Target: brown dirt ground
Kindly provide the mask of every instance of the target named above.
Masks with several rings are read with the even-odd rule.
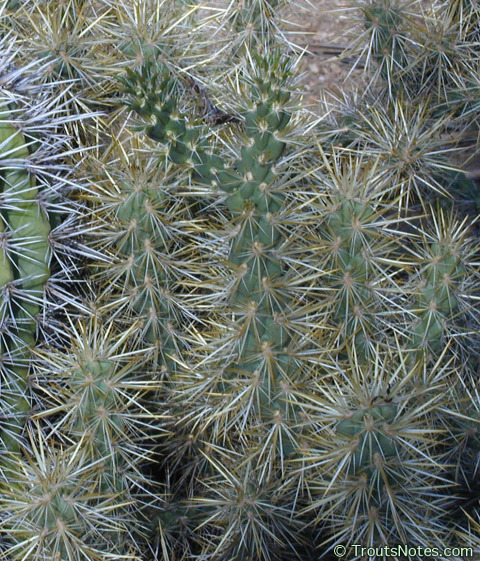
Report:
[[[359,16],[359,11],[355,7],[355,0],[303,0],[304,3],[310,2],[311,6],[303,8],[294,6],[293,0],[289,16],[290,29],[289,38],[298,45],[306,48],[303,69],[305,73],[305,87],[308,93],[308,100],[313,102],[320,97],[325,89],[347,84],[358,79],[361,71],[352,71],[352,64],[336,60],[336,55],[352,41]],[[413,10],[428,10],[432,5],[434,0],[418,0],[409,8]]]
[[[292,7],[290,18],[290,29],[289,38],[295,43],[306,48],[303,66],[305,74],[305,88],[307,92],[309,101],[313,102],[320,97],[322,91],[329,87],[343,84],[349,75],[352,67],[336,60],[337,45],[341,47],[349,44],[347,35],[354,25],[353,14],[346,11],[348,4],[337,0],[311,0],[312,7],[304,9]]]
[[[354,35],[359,13],[354,7],[355,0],[309,0],[312,6],[306,8],[300,8],[292,5],[291,12],[288,16],[288,28],[289,38],[294,43],[306,49],[303,61],[303,85],[306,91],[306,101],[313,109],[326,90],[331,90],[340,87],[347,89],[360,81],[362,73],[360,69],[352,69],[353,61],[339,61],[338,55],[351,41]],[[454,159],[453,164],[462,168],[476,178],[480,176],[480,153],[474,153],[468,148],[459,153]],[[432,6],[435,0],[417,0],[409,9],[423,10],[428,11]]]

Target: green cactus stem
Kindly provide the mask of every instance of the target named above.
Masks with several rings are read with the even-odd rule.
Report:
[[[394,440],[388,434],[388,429],[382,428],[387,427],[395,419],[398,409],[394,404],[373,405],[378,400],[374,400],[371,407],[365,410],[361,409],[355,412],[347,419],[341,421],[337,427],[337,433],[343,436],[350,437],[354,437],[356,441],[356,447],[349,468],[354,473],[367,473],[371,476],[372,464],[376,454],[381,454],[385,459],[394,457],[397,451]]]
[[[96,476],[100,466],[92,462],[82,441],[70,446],[61,446],[46,442],[38,425],[35,433],[29,430],[28,444],[31,451],[11,459],[3,469],[0,481],[0,504],[2,512],[2,550],[0,558],[11,561],[20,561],[24,559],[46,560],[50,559],[82,561],[105,561],[115,555],[123,559],[139,559],[134,555],[126,554],[122,549],[122,536],[127,536],[127,531],[120,518],[115,516],[123,506],[116,495],[101,489]]]
[[[172,396],[178,408],[178,419],[174,439],[178,444],[191,430],[201,448],[221,446],[233,427],[260,421],[266,445],[259,433],[251,438],[250,446],[257,447],[257,455],[268,457],[266,471],[273,471],[278,459],[281,466],[298,448],[297,436],[290,431],[289,424],[297,422],[296,409],[287,398],[288,389],[293,383],[296,367],[289,354],[291,336],[282,319],[291,306],[288,292],[277,291],[274,287],[283,281],[284,269],[278,250],[285,242],[283,231],[274,225],[287,197],[279,186],[279,173],[276,168],[288,146],[285,137],[290,121],[289,64],[272,54],[256,60],[256,70],[249,80],[249,108],[243,113],[246,139],[239,150],[240,158],[230,167],[222,156],[214,154],[205,140],[200,140],[201,125],[192,126],[176,112],[172,83],[167,77],[164,81],[152,80],[151,67],[126,79],[127,93],[135,97],[128,104],[140,114],[155,120],[146,130],[150,137],[165,144],[168,159],[191,170],[194,180],[223,191],[231,230],[228,266],[237,272],[237,278],[228,294],[228,312],[231,317],[232,330],[221,363],[221,374],[217,376],[219,356],[205,360],[209,374],[181,372],[172,383]],[[202,451],[196,468],[211,473],[212,467]],[[186,396],[190,396],[192,413],[187,414],[183,404]],[[231,545],[223,541],[219,546],[232,554]],[[177,457],[185,447],[179,444],[173,453]],[[212,413],[211,398],[219,401]]]
[[[148,378],[148,374],[140,374],[146,359],[134,351],[129,351],[127,344],[135,332],[135,326],[119,334],[112,323],[105,325],[95,316],[71,327],[71,349],[66,351],[36,350],[35,388],[44,396],[46,406],[40,417],[63,414],[57,420],[57,429],[64,437],[76,442],[83,441],[82,447],[89,451],[90,461],[95,464],[102,462],[97,471],[102,484],[101,488],[120,495],[129,489],[128,476],[132,482],[139,471],[136,464],[148,461],[149,454],[144,442],[158,438],[160,429],[154,427],[166,415],[149,411],[148,398],[159,387],[159,382]]]
[[[185,272],[188,271],[188,280],[195,280],[199,263],[198,243],[192,241],[200,236],[204,218],[195,216],[186,197],[181,194],[182,182],[189,176],[174,169],[164,170],[158,163],[158,154],[143,155],[143,147],[138,138],[124,138],[112,137],[111,144],[101,156],[86,158],[90,176],[86,197],[92,209],[89,220],[91,244],[104,258],[93,267],[93,277],[99,292],[99,305],[102,311],[129,331],[134,325],[136,334],[132,334],[131,345],[137,347],[138,351],[151,357],[151,366],[160,377],[168,378],[176,368],[175,364],[186,345],[181,335],[192,321],[200,321],[197,313],[184,304],[185,292]]]
[[[41,306],[44,285],[50,273],[49,264],[50,254],[48,238],[50,231],[50,223],[37,198],[38,194],[34,176],[28,168],[29,149],[27,140],[11,118],[11,113],[5,107],[0,114],[0,148],[2,156],[1,183],[3,201],[0,205],[2,228],[2,283],[0,287],[3,301],[0,320],[3,332],[0,350],[4,365],[8,370],[8,376],[3,389],[4,406],[10,410],[7,423],[2,430],[1,437],[6,448],[18,452],[19,439],[29,408],[28,385],[30,349],[34,346],[36,330],[36,318]]]
[[[61,306],[83,308],[72,287],[65,287],[78,272],[79,256],[84,259],[92,255],[91,251],[78,242],[82,232],[78,225],[79,205],[67,197],[80,185],[67,176],[72,173],[74,166],[67,163],[68,158],[81,150],[70,147],[70,138],[65,132],[65,110],[58,110],[63,94],[56,95],[50,87],[39,86],[25,75],[29,69],[14,69],[2,76],[2,90],[0,96],[0,153],[2,157],[0,168],[0,344],[1,409],[0,438],[4,451],[19,453],[24,426],[31,406],[30,398],[31,352],[38,340],[58,340],[65,336],[65,327],[59,328],[53,310],[58,318]],[[80,122],[92,115],[79,112],[70,122]],[[5,52],[13,56],[12,46],[5,46]],[[2,69],[10,63],[8,59],[0,65]]]
[[[147,62],[143,66],[140,73],[127,69],[127,77],[119,80],[124,84],[126,93],[132,96],[128,103],[129,107],[142,116],[148,116],[153,123],[146,128],[146,132],[149,137],[168,146],[168,157],[174,164],[187,164],[193,171],[195,177],[205,183],[212,183],[216,182],[223,186],[236,177],[229,178],[228,173],[223,170],[223,160],[210,152],[208,142],[203,140],[204,129],[201,125],[191,124],[182,116],[178,114],[176,85],[175,80],[168,76],[168,70],[164,67],[158,70],[153,63]],[[167,77],[162,77],[167,72]]]
[[[146,535],[147,522],[142,512],[147,494],[154,492],[149,477],[144,474],[152,459],[153,446],[163,434],[162,421],[166,414],[153,411],[152,397],[160,382],[150,379],[144,356],[128,348],[136,326],[118,334],[112,321],[105,324],[95,315],[71,325],[72,336],[69,347],[64,349],[36,349],[33,387],[43,399],[44,409],[35,414],[32,421],[45,427],[31,444],[34,454],[42,458],[45,464],[35,471],[34,463],[19,457],[9,462],[8,472],[0,483],[0,506],[7,515],[10,526],[16,529],[10,534],[11,550],[24,551],[31,544],[45,555],[78,561],[109,559],[114,551],[123,559],[138,559],[138,552]],[[15,483],[15,498],[8,493],[8,477]],[[54,434],[48,435],[48,426],[55,426]]]
[[[468,237],[468,219],[457,220],[451,212],[448,216],[441,208],[431,209],[433,224],[431,231],[421,232],[420,240],[413,249],[418,273],[412,279],[416,286],[412,291],[416,296],[413,313],[416,318],[409,334],[411,347],[427,353],[439,353],[451,340],[458,349],[462,349],[465,357],[476,355],[476,350],[471,342],[473,333],[467,327],[477,325],[478,315],[473,304],[478,296],[478,285],[474,259],[479,247],[475,240]]]
[[[446,457],[437,444],[449,436],[445,423],[448,415],[455,412],[457,406],[445,407],[443,396],[448,393],[458,372],[452,361],[445,361],[445,350],[427,370],[421,361],[408,367],[409,355],[401,350],[383,353],[379,348],[375,360],[368,363],[358,360],[354,351],[349,352],[349,363],[338,363],[335,378],[336,388],[321,388],[309,398],[316,421],[309,434],[303,471],[313,498],[306,511],[315,512],[325,546],[332,547],[350,538],[356,542],[362,535],[366,547],[386,545],[391,538],[417,545],[425,544],[426,530],[414,523],[421,515],[437,521],[435,537],[429,533],[429,543],[447,538],[449,526],[441,523],[441,517],[452,501],[444,492],[447,469]]]

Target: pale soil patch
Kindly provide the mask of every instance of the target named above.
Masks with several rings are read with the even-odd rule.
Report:
[[[351,66],[334,59],[340,51],[337,47],[347,46],[349,39],[348,34],[355,25],[354,14],[350,4],[336,0],[312,0],[313,7],[305,10],[293,9],[290,17],[291,27],[291,32],[290,36],[293,42],[307,49],[302,68],[305,73],[305,88],[308,94],[308,101],[313,102],[321,96],[322,89],[343,85],[347,79],[354,79],[358,73],[351,73]]]

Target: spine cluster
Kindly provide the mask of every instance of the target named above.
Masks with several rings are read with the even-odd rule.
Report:
[[[303,110],[295,79],[298,60],[276,13],[295,4],[286,0],[249,0],[203,7],[180,0],[29,2],[0,2],[0,22],[22,48],[0,68],[0,561],[104,561],[111,559],[170,561],[279,561],[290,557],[305,560],[328,556],[337,545],[380,548],[401,542],[415,548],[468,547],[471,558],[480,553],[480,511],[475,498],[479,448],[480,402],[477,384],[479,328],[478,304],[479,250],[474,215],[476,186],[457,166],[465,137],[478,147],[478,6],[473,2],[441,1],[424,13],[417,2],[358,0],[356,37],[344,56],[365,69],[357,91],[337,96],[318,118]],[[355,549],[352,561],[365,558]]]

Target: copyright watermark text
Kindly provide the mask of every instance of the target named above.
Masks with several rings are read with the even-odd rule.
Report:
[[[442,549],[434,547],[428,547],[418,546],[414,547],[403,544],[392,546],[366,547],[355,543],[349,547],[339,544],[332,549],[337,558],[344,558],[350,553],[356,556],[366,556],[376,558],[387,557],[392,557],[418,558],[453,557],[465,559],[473,558],[473,548],[469,547],[455,547]]]

